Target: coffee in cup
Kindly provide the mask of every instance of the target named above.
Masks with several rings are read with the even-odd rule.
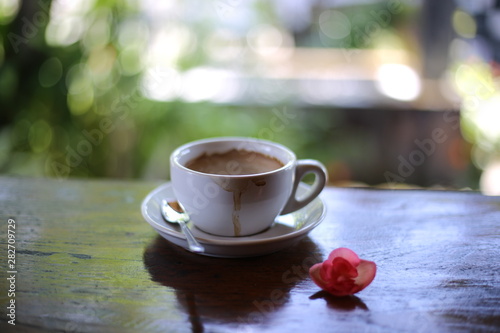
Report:
[[[256,152],[245,150],[232,149],[226,152],[210,154],[205,153],[202,155],[186,163],[186,168],[205,173],[214,174],[244,175],[257,174],[272,171],[283,167],[283,163],[275,158]]]

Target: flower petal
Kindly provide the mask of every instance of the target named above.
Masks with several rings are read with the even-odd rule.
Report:
[[[325,289],[327,288],[327,284],[326,283],[322,278],[320,272],[323,265],[322,263],[319,263],[314,265],[309,269],[309,273],[311,278],[315,284],[319,286],[320,288]]]
[[[336,257],[341,257],[345,259],[351,263],[354,267],[358,266],[361,260],[355,252],[347,248],[337,248],[331,252],[328,258],[330,260],[331,260]]]
[[[374,262],[365,260],[361,260],[361,261],[357,268],[358,274],[358,275],[355,279],[355,283],[358,287],[359,289],[355,292],[358,292],[362,290],[366,287],[372,282],[375,277],[376,273],[376,265]]]

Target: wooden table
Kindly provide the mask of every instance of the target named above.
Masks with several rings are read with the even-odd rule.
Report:
[[[321,195],[328,209],[325,220],[305,238],[292,247],[270,255],[243,259],[222,259],[195,255],[165,241],[143,219],[140,212],[141,201],[159,182],[95,180],[57,180],[0,178],[1,255],[0,332],[7,332],[193,332],[495,332],[500,331],[500,198],[465,192],[458,192],[357,189],[328,187]],[[375,261],[378,266],[377,276],[372,284],[355,296],[338,298],[327,295],[312,282],[307,273],[309,266],[324,259],[336,247],[349,247],[365,259]],[[15,327],[9,324],[7,313],[11,300],[15,300]],[[15,266],[7,267],[9,241],[15,248]],[[15,224],[15,239],[8,241],[8,223]],[[8,295],[13,286],[15,295]]]

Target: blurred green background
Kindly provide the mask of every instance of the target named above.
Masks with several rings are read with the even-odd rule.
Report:
[[[280,142],[292,148],[300,158],[317,158],[327,166],[332,185],[416,186],[479,189],[488,194],[500,194],[500,96],[498,92],[498,18],[496,5],[461,1],[254,1],[231,0],[201,1],[106,0],[44,1],[0,0],[0,173],[9,176],[165,179],[169,177],[168,155],[176,146],[192,140],[217,136],[250,136]]]

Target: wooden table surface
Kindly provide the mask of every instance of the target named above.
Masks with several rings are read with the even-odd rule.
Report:
[[[322,223],[296,245],[276,253],[254,258],[238,259],[211,258],[190,253],[165,241],[141,216],[140,205],[145,196],[161,182],[95,180],[64,180],[0,178],[1,255],[0,332],[7,332],[285,332],[500,332],[500,199],[469,192],[386,190],[341,188],[328,187],[321,195],[328,211]],[[336,298],[321,292],[306,273],[311,264],[324,260],[329,252],[338,247],[347,247],[358,253],[360,257],[377,262],[378,270],[373,283],[354,297]],[[15,299],[15,327],[8,323],[8,305]],[[15,266],[8,267],[8,242],[15,247]],[[8,223],[15,224],[15,239],[8,241]],[[14,274],[15,280],[6,280]]]

